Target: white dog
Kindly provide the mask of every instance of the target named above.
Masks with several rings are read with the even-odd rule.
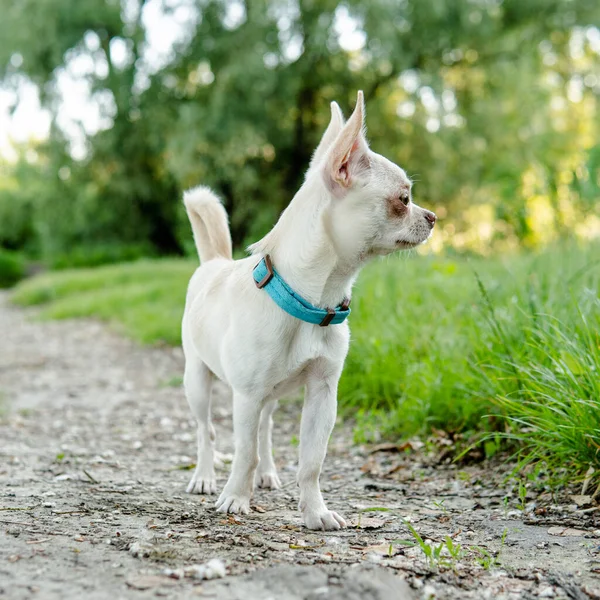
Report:
[[[305,181],[273,229],[251,248],[252,256],[233,262],[227,215],[218,198],[206,187],[196,187],[183,196],[201,261],[189,284],[182,327],[182,341],[186,359],[184,383],[187,398],[198,423],[198,461],[187,492],[215,494],[215,433],[210,414],[211,387],[215,376],[232,387],[235,452],[230,476],[215,506],[222,513],[248,513],[254,481],[261,487],[278,488],[280,484],[273,459],[271,442],[272,414],[279,398],[305,385],[305,399],[301,418],[298,481],[300,492],[299,508],[307,528],[329,530],[345,527],[345,519],[325,506],[318,480],[336,416],[338,382],[349,345],[348,306],[352,285],[360,269],[370,258],[419,245],[429,238],[437,217],[411,202],[411,181],[400,167],[370,150],[364,135],[364,99],[360,91],[354,112],[346,124],[338,104],[331,103],[331,121],[311,161]]]

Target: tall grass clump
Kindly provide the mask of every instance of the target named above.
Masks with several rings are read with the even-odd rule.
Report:
[[[553,369],[551,358],[535,348],[545,344],[540,336],[556,335],[556,331],[575,332],[584,340],[583,322],[592,331],[598,326],[600,269],[598,246],[583,247],[566,246],[535,253],[496,259],[470,258],[389,259],[369,267],[361,275],[354,299],[352,327],[353,341],[340,386],[340,404],[357,417],[359,437],[364,439],[424,433],[433,427],[455,432],[505,428],[505,410],[498,410],[498,399],[517,399],[526,386],[525,368]],[[557,343],[547,347],[554,359],[565,354]]]
[[[527,301],[521,309],[522,327],[517,331],[510,329],[511,322],[498,318],[498,310],[481,281],[479,283],[490,330],[494,361],[480,352],[476,370],[481,374],[496,415],[506,423],[503,436],[519,443],[519,453],[523,462],[543,460],[553,473],[583,474],[589,467],[600,468],[600,302],[598,294],[600,279],[600,261],[590,256],[575,270],[572,256],[567,255],[553,257],[552,270],[547,262],[543,271],[536,271],[535,281],[527,287]]]
[[[544,460],[554,472],[567,469],[571,473],[582,473],[590,467],[600,470],[600,337],[597,326],[591,327],[587,319],[582,316],[580,324],[575,328],[569,328],[551,318],[541,327],[534,327],[531,331],[530,359],[519,362],[507,363],[507,367],[513,370],[519,382],[518,390],[510,394],[497,396],[493,401],[510,426],[505,436],[520,443],[521,455],[525,461]]]

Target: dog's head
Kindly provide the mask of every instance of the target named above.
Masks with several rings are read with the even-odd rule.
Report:
[[[370,150],[365,137],[365,112],[363,94],[359,90],[355,111],[346,123],[339,107],[334,101],[331,105],[332,114],[330,123],[312,159],[307,178],[320,177],[330,198],[329,209],[325,214],[328,232],[338,251],[344,254],[359,254],[364,257],[388,254],[396,250],[414,247],[426,241],[430,236],[436,221],[436,214],[413,204],[411,192],[412,182],[401,168],[384,157]]]

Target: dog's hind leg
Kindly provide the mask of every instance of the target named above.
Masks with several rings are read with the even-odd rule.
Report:
[[[214,467],[214,448],[216,435],[211,420],[211,393],[214,377],[206,365],[197,359],[187,360],[185,368],[184,383],[186,397],[198,424],[197,436],[198,452],[196,468],[186,491],[189,493],[212,494],[216,493],[216,477]]]
[[[282,486],[273,460],[272,445],[272,437],[273,421],[272,416],[277,407],[278,400],[273,400],[265,403],[261,413],[258,435],[258,446],[259,462],[256,473],[255,482],[258,487],[270,489],[278,489]]]
[[[263,403],[261,399],[240,394],[234,391],[233,400],[233,417],[235,449],[231,473],[223,491],[215,505],[217,511],[227,513],[249,513],[250,498],[252,491],[255,471],[259,461],[258,452],[258,431]]]

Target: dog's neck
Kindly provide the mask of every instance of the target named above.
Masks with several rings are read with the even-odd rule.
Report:
[[[298,192],[275,226],[264,239],[253,246],[253,251],[271,255],[275,268],[292,289],[304,298],[320,308],[336,307],[346,298],[350,298],[352,287],[362,263],[358,254],[343,255],[334,243],[327,220],[327,208],[329,201],[327,193],[319,183],[311,183],[307,181]]]

